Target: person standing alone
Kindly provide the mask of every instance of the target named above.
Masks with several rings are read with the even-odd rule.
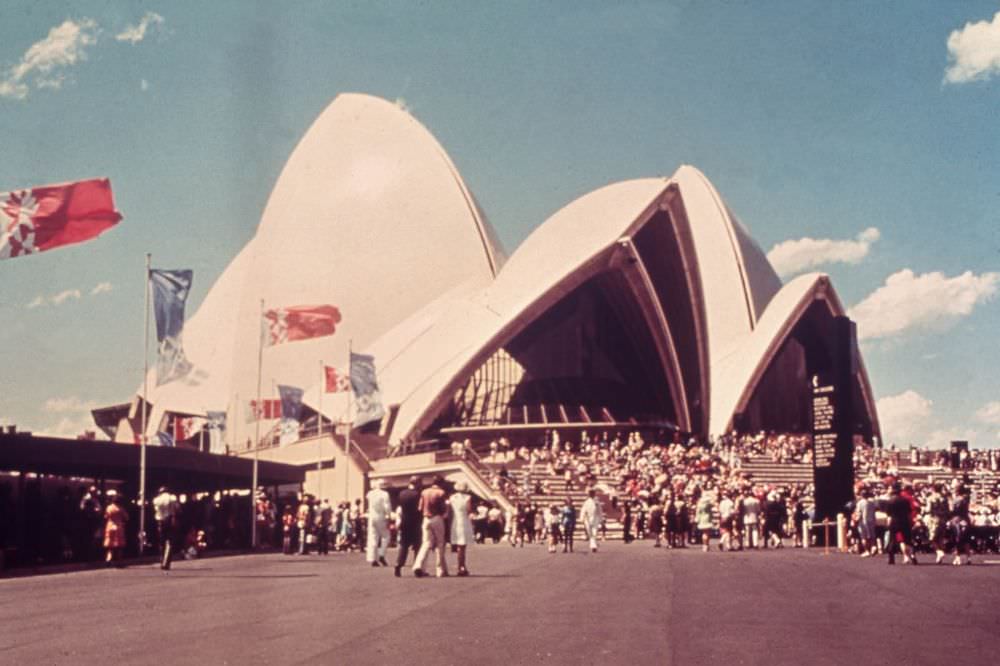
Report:
[[[391,502],[388,492],[384,490],[384,480],[378,478],[374,483],[374,488],[367,493],[366,498],[368,505],[368,517],[366,529],[367,536],[366,551],[366,561],[373,567],[388,566],[385,556],[390,536],[388,522],[391,511]]]
[[[167,486],[159,487],[159,492],[153,500],[154,515],[156,520],[160,553],[160,568],[166,571],[170,569],[173,553],[177,516],[179,505],[175,496],[169,492]]]
[[[597,539],[598,531],[603,521],[603,514],[601,506],[596,497],[596,491],[593,487],[588,490],[588,496],[581,508],[580,518],[589,542],[590,549],[592,553],[597,553]]]

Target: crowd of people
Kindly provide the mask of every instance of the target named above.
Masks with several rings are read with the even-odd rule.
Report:
[[[398,576],[412,550],[414,575],[424,575],[432,553],[435,573],[447,576],[446,549],[457,554],[459,575],[467,575],[468,546],[476,543],[545,544],[550,552],[572,552],[581,530],[592,551],[608,530],[608,519],[620,525],[624,541],[649,540],[654,547],[711,549],[735,550],[803,545],[803,525],[812,518],[812,484],[762,483],[743,468],[746,461],[764,456],[776,463],[810,463],[809,437],[791,434],[732,435],[703,442],[670,436],[647,442],[641,432],[617,436],[584,434],[569,442],[552,432],[541,446],[514,445],[503,437],[482,452],[492,485],[510,500],[509,508],[474,496],[466,486],[451,487],[438,478],[425,489],[417,478],[392,496],[378,481],[366,497],[335,504],[305,494],[275,498],[262,490],[254,497],[256,546],[279,548],[286,554],[364,552],[371,567],[393,566]],[[867,558],[877,553],[916,562],[916,554],[933,552],[941,562],[949,552],[968,563],[971,552],[1000,549],[1000,487],[978,487],[971,493],[971,482],[996,469],[1000,459],[994,451],[941,452],[917,455],[858,442],[855,448],[856,500],[844,508],[849,549]],[[0,554],[16,528],[25,547],[19,557],[35,563],[103,560],[120,565],[126,553],[136,554],[138,504],[115,488],[68,485],[42,493],[38,479],[26,486],[24,516],[14,522],[10,486],[0,482]],[[147,508],[147,543],[158,550],[165,570],[175,556],[198,557],[210,548],[242,548],[250,545],[247,497],[227,494],[174,495],[163,487]],[[916,465],[939,471],[959,469],[952,482],[912,479]],[[470,441],[452,443],[455,456],[476,455]],[[400,547],[395,565],[389,565],[385,549],[393,543]],[[904,466],[911,475],[908,482],[899,471]]]
[[[138,555],[139,533],[139,506],[136,498],[117,485],[88,484],[51,478],[35,477],[24,481],[21,494],[15,497],[11,483],[0,481],[0,571],[8,564],[33,565],[98,562],[121,567],[128,556]],[[202,493],[197,495],[183,494],[173,497],[171,529],[177,552],[189,556],[197,556],[210,547],[218,549],[237,549],[249,546],[248,521],[240,519],[249,513],[247,498],[228,493]],[[160,550],[163,537],[157,527],[160,523],[152,496],[145,507],[146,542],[148,550]]]
[[[734,435],[703,443],[692,440],[647,444],[640,433],[630,433],[627,438],[581,437],[579,444],[550,437],[541,448],[511,447],[506,443],[490,446],[494,486],[518,500],[511,539],[519,543],[544,540],[551,531],[549,515],[562,509],[558,495],[579,488],[598,488],[616,514],[626,543],[639,539],[651,539],[654,545],[681,548],[698,543],[707,550],[710,538],[719,535],[718,549],[782,547],[789,537],[795,545],[803,545],[803,525],[812,519],[812,484],[761,483],[742,469],[744,461],[765,455],[775,462],[810,463],[809,436],[789,434]],[[937,550],[940,562],[942,549],[996,550],[1000,515],[999,488],[981,490],[974,496],[966,491],[970,474],[966,473],[964,502],[946,518],[931,499],[950,492],[929,482],[899,487],[900,494],[913,493],[915,505],[906,541],[917,551]],[[857,442],[855,460],[858,500],[867,495],[878,521],[878,552],[901,550],[886,540],[894,525],[891,512],[894,485],[898,482],[901,453]],[[999,458],[991,451],[964,452],[958,468],[973,472],[992,468]],[[854,503],[842,509],[852,528],[848,536],[850,547],[858,552],[871,550],[861,547]],[[939,468],[955,469],[953,455],[945,451],[936,458]],[[508,467],[520,467],[519,474]]]

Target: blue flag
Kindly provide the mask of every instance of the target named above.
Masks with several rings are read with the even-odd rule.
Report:
[[[352,353],[350,361],[350,383],[357,402],[357,409],[354,420],[354,426],[360,426],[375,420],[379,420],[386,414],[381,401],[379,388],[377,383],[374,357],[370,355]]]
[[[182,335],[185,318],[185,305],[193,278],[193,270],[160,270],[154,269],[149,272],[153,290],[153,304],[155,316],[158,346],[157,369],[157,386],[182,378],[189,374],[193,366],[186,358],[183,350]]]
[[[289,386],[279,385],[278,388],[281,401],[281,420],[279,426],[279,440],[282,445],[298,439],[298,431],[303,399],[303,389]]]

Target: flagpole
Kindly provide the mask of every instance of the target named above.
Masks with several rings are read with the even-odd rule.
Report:
[[[146,540],[145,527],[146,464],[146,439],[148,396],[148,349],[149,327],[149,294],[150,288],[149,281],[151,265],[151,253],[146,253],[145,260],[144,289],[144,336],[143,391],[141,408],[140,460],[139,501],[139,556],[143,554]]]
[[[258,473],[260,438],[260,414],[255,414],[255,438],[253,455],[252,478],[252,485],[250,494],[251,516],[251,549],[255,549],[257,545],[256,522],[256,507],[255,500],[258,483]],[[264,299],[260,299],[260,316],[258,320],[258,326],[260,327],[258,357],[257,388],[257,410],[261,409],[261,401],[262,365],[263,351],[263,335]]]
[[[322,501],[322,462],[323,440],[323,426],[322,428],[323,413],[322,408],[323,394],[325,390],[325,375],[324,364],[322,360],[319,361],[320,371],[320,376],[318,406],[319,406],[317,425],[318,431],[318,449],[317,472],[317,491],[318,499]]]
[[[232,440],[230,436],[229,428],[227,427],[225,440],[227,453],[230,451],[237,451],[240,444],[240,421],[242,409],[240,403],[239,392],[235,393],[233,409],[234,417],[232,420]]]
[[[353,416],[352,412],[353,396],[353,387],[351,386],[348,392],[348,425],[345,437],[345,466],[345,496],[347,501],[350,502],[349,489],[349,466],[351,439],[351,434],[353,426]],[[351,370],[351,359],[353,352],[353,339],[349,337],[349,343],[348,348],[349,352],[348,357],[348,375],[350,378]]]

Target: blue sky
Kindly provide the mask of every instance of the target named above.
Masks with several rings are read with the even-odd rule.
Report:
[[[810,267],[828,272],[857,320],[886,435],[902,443],[971,438],[975,446],[1000,446],[1000,299],[1000,2],[712,2],[602,3],[122,2],[7,2],[0,10],[0,191],[96,176],[110,176],[123,223],[94,242],[1,263],[5,286],[0,297],[0,420],[39,431],[73,434],[84,424],[87,407],[125,400],[142,378],[143,253],[153,252],[156,266],[194,268],[191,312],[236,252],[249,240],[283,164],[309,125],[337,93],[355,90],[401,101],[443,143],[509,250],[558,208],[596,187],[622,179],[669,174],[686,162],[705,172],[760,243],[790,275]]]

